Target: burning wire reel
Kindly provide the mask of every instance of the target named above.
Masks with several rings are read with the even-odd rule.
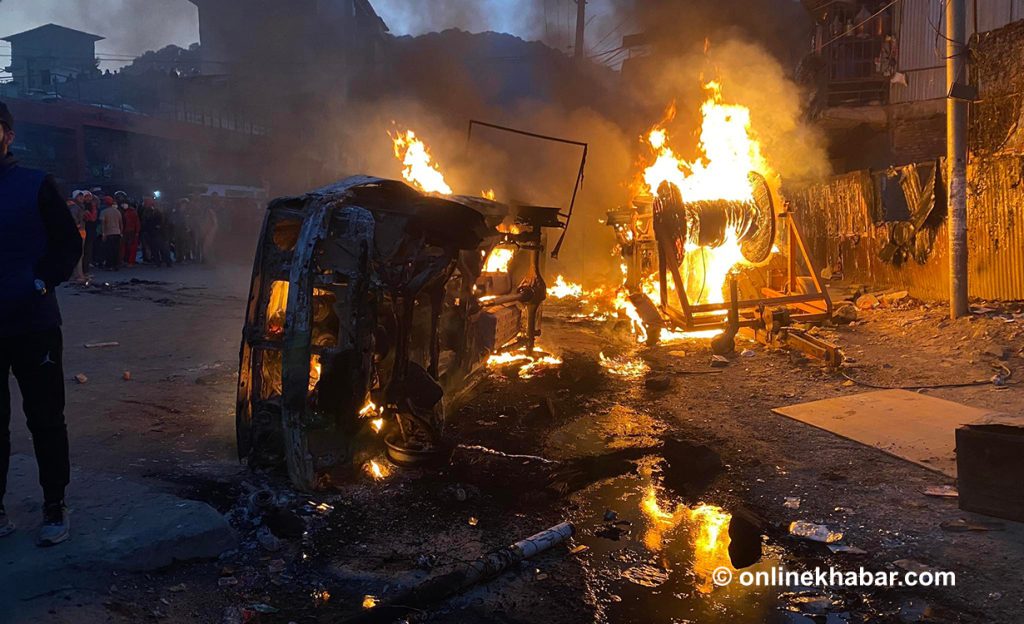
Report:
[[[662,182],[654,203],[654,225],[657,237],[663,241],[670,241],[680,259],[684,256],[687,246],[714,248],[720,247],[734,235],[744,258],[752,264],[762,263],[770,257],[776,234],[776,218],[771,193],[764,177],[754,171],[748,174],[752,192],[752,200],[730,200],[722,199],[685,202],[678,187],[668,182]]]

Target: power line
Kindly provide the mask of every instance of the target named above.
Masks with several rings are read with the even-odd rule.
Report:
[[[625,61],[628,56],[629,50],[625,48],[619,50],[601,62],[608,67],[612,67],[618,64],[621,66],[621,63]]]
[[[617,47],[606,50],[595,54],[590,56],[589,58],[594,59],[605,56],[609,55],[613,55],[618,52],[628,50],[623,46],[617,46]]]
[[[605,35],[602,39],[592,46],[593,49],[599,48],[611,35],[617,32],[629,22],[633,19],[634,15],[631,13],[623,20],[616,26]]]

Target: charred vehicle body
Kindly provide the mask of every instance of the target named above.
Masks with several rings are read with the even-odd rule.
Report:
[[[369,177],[355,177],[301,196],[277,199],[269,205],[255,260],[241,351],[236,416],[239,455],[253,467],[286,465],[293,484],[304,489],[319,489],[359,469],[384,448],[395,463],[415,463],[444,455],[444,415],[454,407],[482,373],[489,356],[498,349],[520,345],[532,353],[541,322],[539,308],[547,293],[542,268],[547,228],[565,227],[556,208],[506,205],[480,197],[426,195],[401,182]]]

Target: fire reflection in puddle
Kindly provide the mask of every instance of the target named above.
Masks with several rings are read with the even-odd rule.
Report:
[[[714,587],[711,574],[718,568],[725,566],[732,567],[728,552],[729,542],[728,528],[731,516],[723,509],[705,503],[691,508],[678,502],[672,512],[665,511],[658,500],[657,488],[649,484],[639,507],[648,521],[642,542],[651,553],[660,554],[664,547],[665,536],[672,533],[685,521],[693,551],[693,572],[699,583],[696,588],[700,593],[710,593]],[[671,561],[663,560],[669,566]]]
[[[777,588],[743,587],[737,583],[724,587],[717,587],[711,578],[715,570],[723,566],[736,573],[729,556],[729,527],[731,516],[724,508],[708,504],[686,506],[653,484],[650,477],[624,476],[596,484],[576,495],[579,506],[577,525],[581,528],[579,540],[590,548],[586,559],[591,587],[601,602],[608,621],[679,622],[789,622],[788,615],[781,611]],[[781,550],[768,546],[762,560],[745,570],[756,571],[780,565]]]

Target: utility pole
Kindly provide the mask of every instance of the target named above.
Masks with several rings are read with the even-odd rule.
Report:
[[[586,8],[587,0],[575,0],[577,6],[576,33],[574,53],[574,57],[577,62],[582,62],[585,56],[585,36],[586,14]]]
[[[956,319],[969,314],[968,295],[967,188],[967,124],[968,102],[961,98],[954,98],[954,87],[958,82],[966,83],[966,21],[965,0],[947,0],[945,19],[947,96],[947,145],[948,217],[950,272],[950,319]]]

